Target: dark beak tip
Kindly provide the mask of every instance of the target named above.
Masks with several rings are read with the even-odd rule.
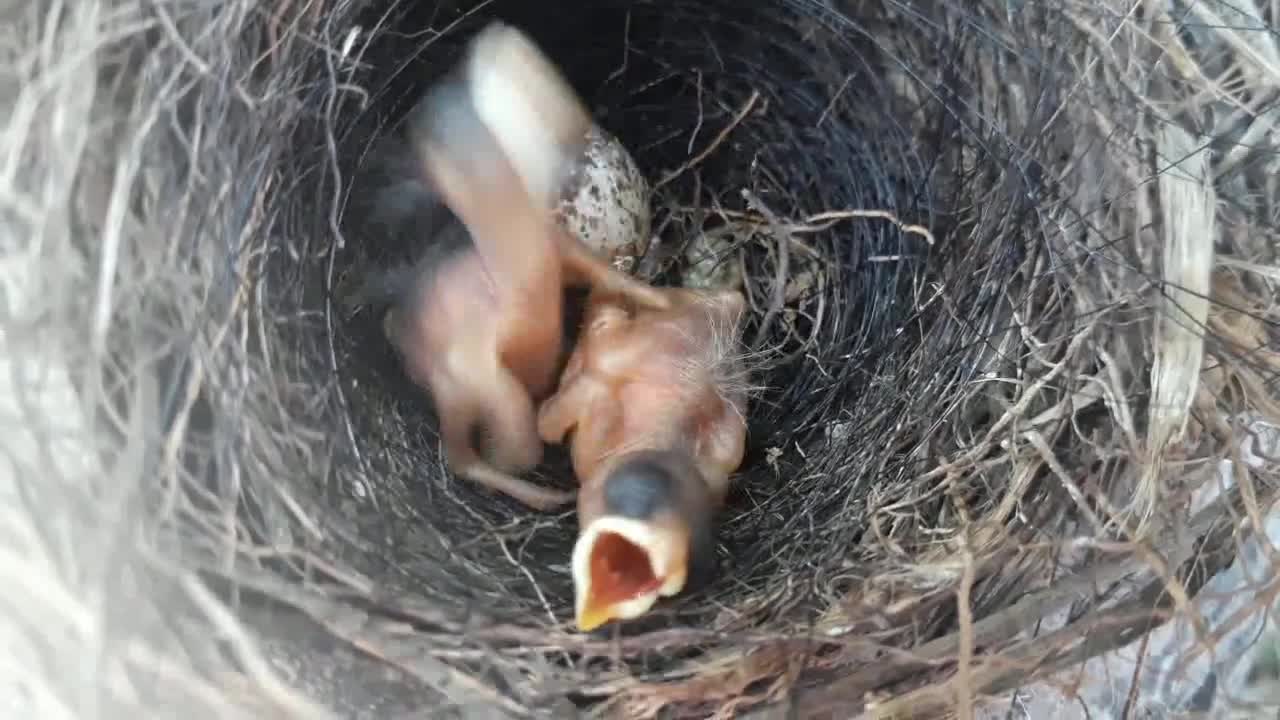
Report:
[[[614,469],[604,481],[604,502],[606,510],[611,513],[637,520],[648,520],[664,511],[680,511],[678,482],[672,473],[658,463],[647,459],[638,459],[623,464]]]

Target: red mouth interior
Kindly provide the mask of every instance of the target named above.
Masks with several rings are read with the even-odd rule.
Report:
[[[646,552],[619,534],[606,532],[597,537],[593,549],[590,563],[593,591],[596,601],[603,605],[615,604],[658,589],[662,582],[654,574]]]

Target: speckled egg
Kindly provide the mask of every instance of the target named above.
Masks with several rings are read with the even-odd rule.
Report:
[[[585,244],[611,260],[614,265],[625,272],[632,272],[637,260],[646,251],[651,230],[650,193],[649,183],[628,151],[619,140],[594,123],[587,134],[587,144],[580,161],[566,181],[557,210],[557,216],[562,225]]]

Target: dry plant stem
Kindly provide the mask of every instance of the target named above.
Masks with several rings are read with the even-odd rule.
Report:
[[[1207,27],[1219,29],[1218,36],[1237,53],[1236,57],[1247,61],[1248,65],[1260,76],[1259,81],[1266,87],[1280,86],[1280,60],[1277,56],[1276,46],[1268,43],[1271,38],[1269,33],[1241,33],[1234,23],[1223,18],[1211,7],[1202,7],[1198,5],[1191,6],[1192,12],[1198,15]],[[1260,16],[1255,15],[1254,19],[1258,21],[1257,27],[1264,27]],[[1252,3],[1245,2],[1241,7],[1248,8]]]
[[[267,690],[280,704],[277,710],[285,713],[286,717],[325,719],[332,716],[327,710],[311,702],[285,685],[267,664],[244,629],[227,608],[217,601],[196,577],[188,576],[184,582],[185,589],[197,606],[201,608],[230,644],[238,660],[254,678],[257,684]]]
[[[1129,692],[1121,713],[1121,720],[1130,720],[1140,694],[1140,682],[1141,672],[1145,665],[1150,634],[1143,634],[1137,654],[1138,658],[1134,665],[1129,681]]]
[[[1059,612],[1081,598],[1133,575],[1149,571],[1149,567],[1139,558],[1118,553],[1122,557],[1057,579],[1051,587],[1030,593],[1006,608],[973,624],[973,645],[986,647],[1017,637],[1033,621]],[[800,697],[802,707],[829,707],[860,696],[867,690],[884,687],[905,680],[912,674],[955,656],[959,650],[959,636],[952,634],[923,644],[912,649],[913,661],[889,667],[868,667],[836,680],[820,690],[809,691]],[[1232,528],[1229,518],[1244,503],[1237,493],[1225,494],[1196,514],[1182,528],[1161,528],[1159,536],[1150,541],[1165,550],[1168,566],[1180,566],[1190,558],[1199,538],[1212,531],[1221,533]],[[1272,487],[1266,500],[1274,500],[1280,492]]]
[[[974,673],[972,681],[976,691],[986,694],[1002,692],[1032,679],[1045,676],[1102,652],[1120,647],[1136,639],[1170,617],[1168,610],[1177,604],[1169,602],[1169,583],[1162,577],[1150,582],[1134,599],[1116,607],[1098,611],[1047,635],[1001,651]],[[900,717],[904,712],[913,717],[930,717],[943,711],[956,689],[957,677],[899,695],[890,701],[867,708],[870,718]],[[1213,542],[1203,542],[1204,547],[1216,546],[1233,532],[1231,524],[1220,524],[1211,535]],[[1191,592],[1195,592],[1208,578],[1211,573],[1195,572]]]
[[[1135,506],[1141,533],[1161,497],[1160,485],[1166,449],[1183,435],[1198,383],[1204,355],[1204,332],[1207,325],[1214,240],[1216,236],[1216,196],[1209,173],[1209,151],[1183,129],[1167,123],[1161,125],[1157,143],[1159,163],[1173,162],[1174,167],[1162,168],[1158,180],[1162,234],[1162,296],[1158,311],[1154,345],[1155,358],[1151,370],[1151,418],[1147,436],[1148,453],[1147,470],[1136,493]]]
[[[960,537],[963,568],[960,584],[957,594],[957,606],[959,627],[959,652],[957,672],[957,693],[958,713],[960,720],[972,720],[975,699],[971,680],[972,664],[974,651],[972,598],[971,597],[975,574],[974,558],[969,546],[967,537],[963,533]]]
[[[916,224],[905,223],[894,213],[888,210],[870,209],[849,209],[828,211],[810,215],[800,220],[782,224],[782,228],[794,235],[811,234],[826,231],[842,221],[854,219],[884,219],[894,224],[903,232],[921,237],[930,245],[935,245],[935,237],[926,227]],[[720,211],[726,218],[763,225],[769,224],[767,218],[743,212],[730,210]]]
[[[681,166],[665,175],[653,186],[652,191],[656,191],[662,187],[677,179],[687,171],[697,166],[713,153],[728,137],[731,132],[742,122],[751,111],[759,99],[760,95],[759,91],[753,90],[750,96],[728,125],[723,128],[708,146],[696,156],[681,164]]]
[[[333,91],[326,99],[324,110],[324,129],[326,157],[334,182],[328,221],[332,241],[329,245],[325,275],[326,291],[324,305],[328,358],[335,377],[341,377],[335,338],[333,297],[335,289],[335,269],[338,251],[345,246],[345,239],[339,223],[339,210],[342,206],[343,183],[336,138],[334,133],[336,106],[339,95]],[[343,423],[349,447],[354,454],[366,479],[370,469],[356,436],[346,392],[340,382],[334,385],[340,406],[343,410]],[[326,69],[331,82],[336,85],[341,83],[332,53],[324,53]],[[375,508],[378,504],[377,494],[369,482],[360,482]]]
[[[793,239],[779,221],[777,215],[764,204],[762,200],[749,190],[744,188],[741,193],[747,204],[765,217],[778,248],[777,267],[772,290],[772,298],[759,325],[751,346],[756,351],[760,350],[767,337],[771,325],[786,304],[786,290],[790,269],[790,246]]]
[[[431,687],[436,688],[448,697],[454,687],[463,687],[468,693],[486,699],[492,708],[498,708],[516,717],[528,717],[529,713],[521,705],[471,674],[428,656],[416,642],[397,642],[389,638],[375,636],[370,639],[348,630],[339,636],[367,655],[415,676]]]
[[[1264,265],[1257,263],[1244,261],[1236,258],[1218,256],[1214,258],[1217,266],[1234,268],[1252,273],[1276,281],[1280,281],[1280,267]]]

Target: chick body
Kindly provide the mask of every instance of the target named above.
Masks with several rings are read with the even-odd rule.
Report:
[[[539,409],[539,434],[549,443],[569,437],[573,468],[581,484],[578,499],[580,533],[572,560],[579,627],[589,630],[612,619],[630,619],[647,612],[660,597],[680,593],[690,579],[703,580],[713,567],[712,520],[726,498],[730,476],[745,455],[745,398],[737,339],[745,302],[740,292],[662,288],[673,303],[664,311],[638,310],[600,292],[589,300],[583,332],[554,393]]]

